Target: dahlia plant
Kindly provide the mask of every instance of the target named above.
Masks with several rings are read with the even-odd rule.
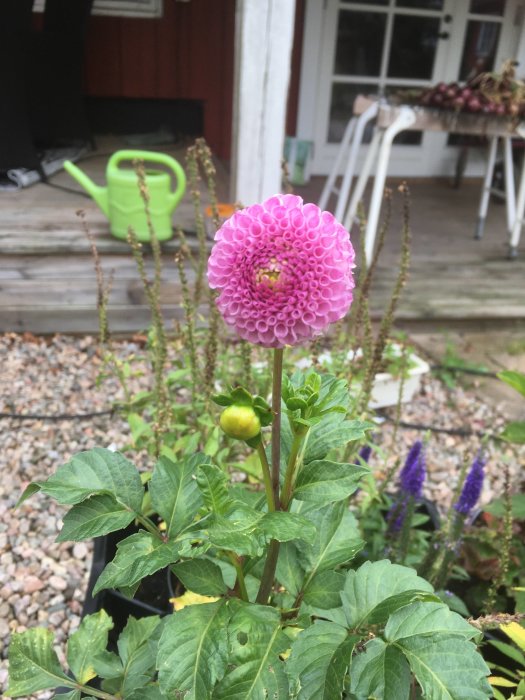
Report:
[[[328,214],[292,195],[279,195],[233,215],[217,233],[208,268],[209,284],[218,291],[217,305],[225,320],[244,340],[274,349],[272,403],[238,385],[214,397],[224,411],[219,421],[227,440],[241,440],[258,455],[265,491],[254,490],[248,483],[230,485],[228,475],[205,454],[197,453],[174,462],[162,454],[149,475],[141,474],[124,455],[99,448],[76,455],[46,481],[30,484],[21,501],[38,491],[69,507],[58,539],[77,541],[118,531],[135,523],[135,532],[120,541],[115,558],[100,574],[94,592],[116,588],[128,597],[139,595],[151,574],[168,568],[187,591],[174,601],[176,611],[165,617],[130,618],[114,646],[107,648],[108,634],[114,623],[103,610],[85,618],[66,646],[68,673],[60,663],[49,630],[37,628],[13,635],[10,650],[10,683],[6,694],[14,698],[61,685],[66,691],[58,697],[145,700],[184,698],[191,700],[324,700],[380,698],[402,700],[420,696],[440,700],[476,700],[490,697],[487,668],[473,642],[479,632],[435,597],[432,586],[412,569],[383,560],[354,567],[353,560],[364,544],[348,502],[368,469],[364,459],[358,465],[337,460],[351,442],[364,441],[372,424],[349,416],[350,403],[346,381],[311,371],[282,377],[283,348],[307,341],[344,316],[352,301],[354,252],[347,232]]]

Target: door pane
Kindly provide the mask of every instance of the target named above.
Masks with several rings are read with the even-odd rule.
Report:
[[[328,137],[328,141],[332,143],[341,141],[345,129],[349,120],[353,114],[353,105],[355,98],[359,95],[370,95],[378,93],[378,84],[362,84],[334,83],[332,88],[331,105],[329,121]],[[368,128],[368,134],[365,130],[364,142],[368,143],[371,137],[371,128]]]
[[[442,10],[443,8],[444,0],[396,0],[396,6],[400,7],[411,8],[425,9],[432,10]]]
[[[459,76],[459,80],[463,81],[471,79],[479,73],[492,70],[497,49],[499,36],[501,25],[495,22],[471,21],[468,22]]]
[[[383,46],[386,21],[386,15],[381,12],[358,12],[342,10],[339,15],[334,73],[344,75],[379,76]]]
[[[470,13],[503,16],[506,2],[503,0],[470,0]]]
[[[396,15],[394,21],[394,27],[388,69],[388,76],[397,78],[428,79],[432,78],[434,62],[438,38],[440,19],[414,16]]]

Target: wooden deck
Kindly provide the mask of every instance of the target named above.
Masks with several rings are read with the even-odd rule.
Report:
[[[115,269],[109,314],[111,328],[117,333],[131,333],[148,326],[149,312],[127,243],[111,237],[105,217],[91,200],[83,196],[39,184],[15,193],[0,192],[0,331],[28,331],[47,334],[57,332],[91,333],[97,331],[96,286],[89,246],[75,211],[84,208],[90,228],[96,239],[105,270]],[[399,322],[409,324],[464,322],[497,324],[525,322],[525,236],[517,261],[506,260],[505,207],[491,202],[483,241],[473,240],[480,188],[480,182],[464,182],[458,190],[452,189],[446,181],[411,182],[413,239],[411,272],[397,315]],[[394,219],[378,269],[372,295],[372,309],[376,317],[384,309],[397,272],[400,242],[399,207],[395,206]],[[163,305],[167,318],[179,317],[181,313],[177,274],[172,257],[178,245],[172,241],[163,245],[165,263]],[[98,184],[104,184],[104,172],[107,159],[106,155],[87,159],[81,166]],[[174,215],[174,221],[190,233],[193,229],[193,208],[187,195]],[[307,200],[317,201],[324,179],[314,177],[309,185],[295,190]],[[228,185],[226,169],[219,164],[219,191],[221,198],[227,198]],[[79,189],[65,172],[52,177],[52,183]],[[183,163],[183,152],[174,153]],[[358,236],[356,231],[352,236],[357,247]]]

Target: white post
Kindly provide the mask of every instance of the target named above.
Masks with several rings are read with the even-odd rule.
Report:
[[[281,163],[283,155],[286,111],[290,73],[295,11],[295,0],[237,0],[236,21],[235,71],[231,195],[232,201],[248,205],[261,201],[281,191]]]

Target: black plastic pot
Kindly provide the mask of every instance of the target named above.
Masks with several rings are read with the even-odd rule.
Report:
[[[103,609],[111,616],[114,622],[114,627],[109,634],[109,644],[112,648],[131,614],[135,619],[153,615],[163,616],[173,612],[173,607],[168,600],[184,591],[179,591],[180,584],[169,569],[164,569],[144,579],[141,583],[135,597],[131,600],[115,589],[103,590],[93,597],[93,591],[96,583],[105,566],[114,559],[117,549],[117,544],[127,537],[137,532],[137,528],[132,524],[128,528],[94,539],[94,550],[91,570],[82,613],[82,617],[95,613]]]

